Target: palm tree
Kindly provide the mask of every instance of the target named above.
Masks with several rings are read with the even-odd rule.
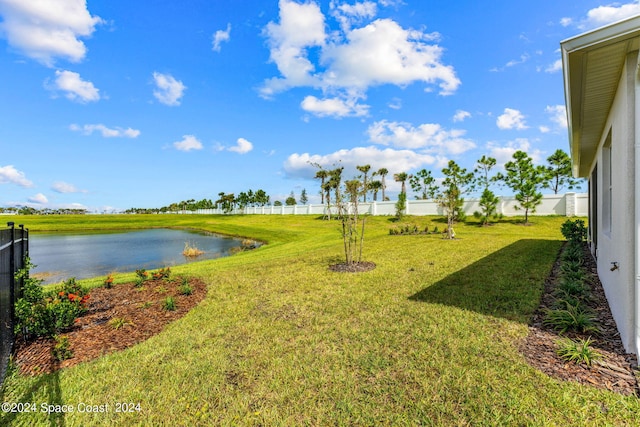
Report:
[[[387,169],[385,168],[380,168],[377,172],[373,172],[375,176],[376,174],[381,176],[381,181],[382,185],[381,190],[382,188],[382,201],[386,200],[385,192],[386,188],[385,176],[389,173]]]
[[[316,179],[320,179],[321,181],[321,192],[320,190],[321,196],[321,203],[324,204],[325,198],[324,200],[325,188],[325,183],[326,179],[329,175],[329,172],[323,169],[319,169],[316,173],[314,177]]]
[[[407,178],[408,180],[410,176],[405,172],[402,172],[394,174],[394,180],[397,182],[401,182],[402,187],[401,188],[401,193],[405,194],[406,196],[406,184]]]
[[[369,189],[373,191],[373,202],[377,201],[377,195],[379,190],[383,188],[382,183],[380,180],[374,180],[369,183]]]
[[[366,199],[368,188],[368,179],[367,175],[371,167],[368,163],[367,165],[360,166],[356,166],[357,170],[358,170],[364,174],[363,183],[363,196],[364,194],[363,200],[366,204]]]

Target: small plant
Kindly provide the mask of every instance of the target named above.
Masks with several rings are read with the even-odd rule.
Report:
[[[595,315],[581,304],[573,306],[566,302],[566,308],[562,309],[554,309],[546,310],[546,315],[543,323],[552,327],[562,333],[564,333],[569,330],[573,330],[579,332],[599,332],[595,323],[597,319]]]
[[[144,283],[144,279],[143,279],[140,277],[136,277],[135,281],[134,282],[134,287],[139,288],[139,289],[143,287]]]
[[[162,286],[158,286],[154,288],[155,292],[160,293],[158,294],[163,294],[168,292],[168,289],[166,287]]]
[[[140,304],[139,308],[144,309],[150,308],[153,304],[153,303],[149,301],[143,302],[145,303]]]
[[[136,274],[138,279],[142,282],[143,282],[149,279],[149,273],[144,269],[139,269],[135,271]]]
[[[70,344],[67,336],[57,335],[54,338],[56,343],[51,351],[53,355],[56,360],[61,361],[69,359],[73,357],[73,353],[70,348]]]
[[[152,274],[153,279],[159,280],[162,279],[169,279],[171,274],[170,266],[165,268],[162,268],[156,272]]]
[[[182,253],[185,257],[191,258],[195,258],[205,253],[194,245],[192,245],[187,242],[186,241],[184,249]]]
[[[194,292],[193,291],[192,287],[188,284],[183,284],[179,286],[178,291],[181,295],[183,295],[187,296],[192,294]]]
[[[113,286],[113,284],[114,278],[112,274],[109,274],[106,278],[103,283],[103,286],[108,289],[112,288]]]
[[[564,361],[579,363],[585,363],[587,366],[591,366],[592,362],[601,359],[602,355],[591,347],[591,337],[588,337],[586,340],[582,339],[575,341],[568,338],[562,339],[557,342],[558,346],[557,353]]]
[[[579,298],[583,299],[588,297],[590,289],[585,283],[584,281],[569,279],[571,278],[563,278],[558,284],[556,290],[557,295],[564,293],[573,297]]]
[[[163,305],[163,310],[170,311],[174,311],[178,308],[173,297],[169,296],[164,300]]]
[[[123,317],[115,317],[117,318],[112,318],[109,322],[110,325],[116,330],[120,329],[126,326],[133,326],[134,324],[133,322]]]
[[[563,235],[567,240],[567,241],[580,243],[586,240],[587,236],[587,228],[583,220],[577,219],[573,221],[569,219],[563,223],[561,227],[561,231]]]

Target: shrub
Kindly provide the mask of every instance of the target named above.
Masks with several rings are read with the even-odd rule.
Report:
[[[112,274],[109,274],[106,278],[103,283],[104,287],[108,289],[112,288],[114,279]]]
[[[579,243],[585,241],[587,237],[587,229],[583,220],[577,219],[575,220],[568,220],[563,223],[561,227],[561,231],[566,240],[571,242],[575,242]]]
[[[170,266],[165,268],[162,268],[156,272],[152,274],[153,279],[169,279],[171,274]]]
[[[193,292],[193,290],[191,286],[187,283],[184,283],[179,286],[178,291],[181,295],[191,295]]]
[[[595,350],[590,346],[591,342],[591,336],[585,340],[583,339],[576,341],[567,338],[557,341],[558,347],[557,354],[564,360],[577,363],[584,363],[589,366],[595,361],[601,359],[602,355]]]
[[[116,330],[120,329],[126,326],[134,326],[133,322],[123,317],[115,317],[117,318],[112,318],[109,322],[110,325]]]
[[[135,271],[136,274],[138,279],[142,282],[143,282],[149,279],[149,273],[144,269],[139,269]]]
[[[68,337],[64,336],[56,335],[54,338],[56,342],[52,350],[53,355],[56,360],[61,361],[69,359],[73,357],[73,353],[70,348]]]

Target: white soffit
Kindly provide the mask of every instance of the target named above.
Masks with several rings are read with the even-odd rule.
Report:
[[[639,49],[640,25],[640,15],[580,35],[561,42],[564,75],[565,97],[567,108],[571,154],[573,163],[574,175],[582,177],[587,176],[595,155],[612,104],[625,62],[628,53]]]

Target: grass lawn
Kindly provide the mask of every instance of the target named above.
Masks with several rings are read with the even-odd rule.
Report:
[[[330,272],[327,265],[342,261],[339,223],[305,216],[207,216],[195,215],[87,216],[71,217],[7,217],[35,231],[98,228],[191,227],[264,240],[269,245],[226,258],[174,267],[173,272],[201,277],[209,286],[208,296],[198,307],[151,339],[128,350],[52,374],[31,378],[12,373],[4,383],[2,402],[34,402],[37,413],[0,413],[0,425],[56,425],[77,426],[106,425],[265,425],[635,425],[639,418],[640,400],[570,383],[560,383],[531,368],[517,350],[519,341],[527,335],[527,322],[538,303],[544,282],[561,245],[560,226],[566,217],[533,217],[533,225],[525,227],[510,219],[485,229],[472,222],[456,226],[458,240],[446,241],[436,235],[391,236],[388,229],[396,225],[383,216],[368,218],[363,259],[377,263],[373,271],[355,274]],[[42,412],[41,404],[72,405],[77,411],[66,415]],[[426,225],[445,227],[437,218],[413,217],[404,222]],[[109,405],[107,413],[77,413],[81,405]],[[116,413],[117,403],[139,403],[140,412]],[[116,283],[134,279],[132,274],[116,275]],[[84,282],[96,286],[101,278]]]

